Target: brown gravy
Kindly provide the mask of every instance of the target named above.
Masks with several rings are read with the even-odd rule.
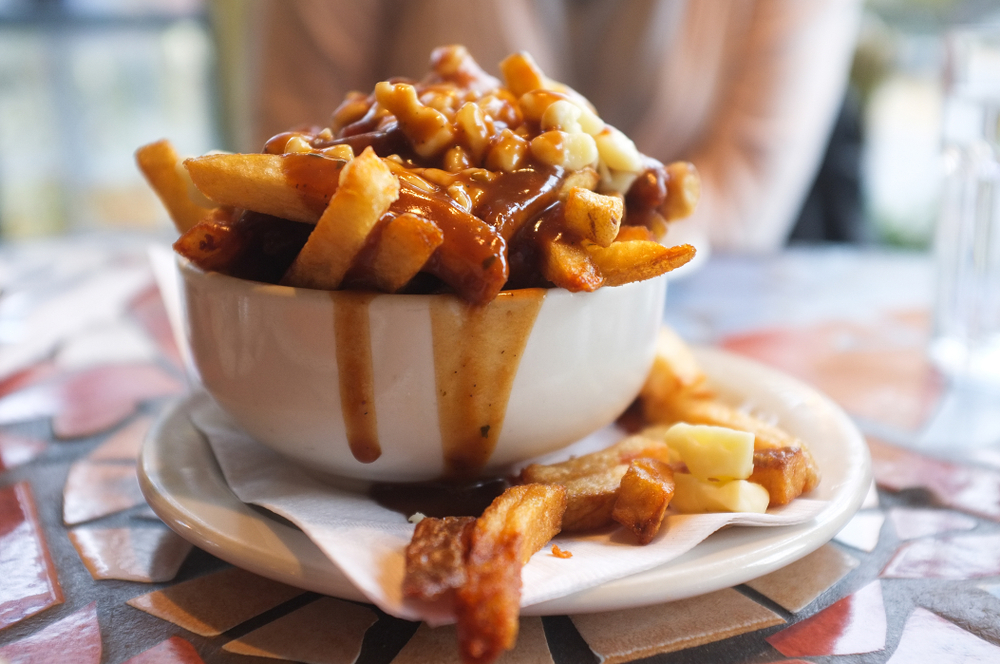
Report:
[[[372,353],[370,340],[369,305],[376,293],[346,292],[331,292],[334,309],[334,327],[341,405],[348,443],[354,458],[363,463],[372,463],[380,457],[381,449],[377,432],[377,419],[375,410]]]
[[[448,298],[434,298],[431,307],[431,315],[438,410],[445,465],[445,476],[451,478],[473,477],[486,465],[500,435],[512,386],[522,354],[545,295],[544,288],[502,292],[488,306],[476,307]]]
[[[501,432],[512,385],[527,341],[545,296],[545,288],[502,292],[489,306],[473,306],[456,298],[431,296],[431,319],[438,412],[446,480],[461,480],[475,477],[488,462]],[[334,309],[334,325],[342,412],[349,446],[355,458],[362,463],[371,463],[381,456],[374,399],[374,382],[368,310],[375,293],[340,291],[331,293]]]
[[[417,512],[429,517],[443,518],[449,516],[462,516],[479,517],[495,498],[502,494],[510,485],[505,479],[496,478],[467,483],[427,482],[406,484],[382,483],[372,485],[368,494],[381,506],[409,517]]]

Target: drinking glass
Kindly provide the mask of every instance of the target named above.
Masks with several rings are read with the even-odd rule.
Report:
[[[957,377],[1000,384],[1000,159],[1000,31],[1000,27],[957,30],[948,34],[943,122],[943,149],[944,177],[941,208],[935,241],[937,279],[933,337],[930,349],[931,358],[946,374]]]

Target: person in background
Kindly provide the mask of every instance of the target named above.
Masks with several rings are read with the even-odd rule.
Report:
[[[631,0],[623,3],[600,0],[377,0],[268,0],[262,9],[255,130],[260,145],[273,134],[303,123],[324,124],[349,90],[371,91],[375,82],[393,76],[422,77],[434,46],[463,43],[486,70],[496,74],[496,64],[514,50],[529,51],[548,76],[571,86],[592,101],[601,117],[633,138],[640,150],[665,162],[681,159],[693,161],[702,175],[703,195],[695,216],[670,229],[669,242],[691,241],[725,251],[770,251],[784,246],[816,171],[842,99],[861,12],[859,0]]]

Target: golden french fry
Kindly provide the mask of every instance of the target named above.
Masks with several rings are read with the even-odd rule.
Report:
[[[184,162],[194,184],[205,196],[218,204],[251,210],[299,222],[317,223],[337,189],[341,171],[347,162],[327,157],[317,153],[281,154],[215,154],[189,159]]]
[[[566,531],[584,530],[602,526],[610,522],[620,481],[632,460],[641,457],[655,458],[665,462],[670,461],[670,450],[662,440],[637,435],[628,437],[605,449],[559,463],[547,465],[532,464],[524,468],[520,475],[520,481],[528,483],[558,484],[566,487],[567,508],[563,518],[562,528]]]
[[[781,505],[816,486],[820,479],[819,469],[806,445],[782,429],[718,400],[709,387],[693,354],[676,333],[662,329],[652,370],[640,394],[643,413],[647,422],[669,425],[679,422],[720,426],[754,434],[753,473],[748,480],[767,488],[772,505]],[[647,435],[657,435],[649,431]]]
[[[409,213],[405,213],[396,217],[384,218],[372,233],[372,240],[359,257],[347,280],[351,287],[359,286],[373,288],[383,292],[392,293],[399,291],[421,270],[443,241],[443,233],[435,223],[427,218]]]
[[[591,243],[586,245],[587,252],[598,268],[603,278],[605,286],[616,286],[657,277],[685,264],[695,256],[695,248],[688,244],[668,247],[652,241],[613,242],[608,248]]]
[[[165,139],[140,147],[135,154],[137,164],[146,179],[163,204],[178,231],[184,233],[191,229],[209,214],[211,210],[198,205],[189,197],[187,180],[178,169],[180,160],[171,142]]]
[[[183,233],[173,244],[173,249],[204,271],[225,271],[232,265],[244,248],[241,238],[233,229],[230,224],[211,215]]]
[[[701,194],[701,181],[695,166],[689,162],[673,162],[666,167],[668,176],[666,184],[667,188],[667,196],[659,210],[667,222],[688,217],[693,213]]]
[[[399,181],[370,147],[345,166],[341,172],[337,190],[305,245],[280,282],[285,285],[332,290],[339,286],[352,262],[361,250],[371,230],[399,195]]]
[[[608,247],[617,237],[624,212],[624,201],[621,197],[602,195],[579,186],[570,190],[566,198],[564,215],[567,227],[584,239],[591,241],[602,247]]]
[[[683,395],[701,394],[708,395],[705,376],[692,352],[675,331],[665,326],[660,328],[657,339],[653,365],[640,395],[655,394],[659,399],[666,400]]]
[[[306,242],[314,226],[249,211],[234,216],[236,211],[228,208],[218,208],[174,243],[176,251],[204,270],[221,272],[234,277],[269,283],[277,283]]]
[[[517,637],[521,582],[520,573],[524,563],[558,533],[566,505],[564,489],[560,486],[531,484],[512,487],[494,501],[476,521],[472,534],[466,569],[468,580],[457,592],[455,597],[456,625],[463,662],[491,662],[504,651],[513,647]]]
[[[467,580],[465,561],[476,519],[472,517],[453,517],[437,518],[427,517],[417,523],[410,543],[405,550],[405,562],[406,568],[403,585],[403,596],[425,600],[433,600],[461,587]]]
[[[807,492],[818,484],[820,476],[816,463],[808,449],[803,443],[780,428],[717,400],[702,388],[696,394],[686,394],[682,392],[660,393],[654,384],[648,383],[641,396],[644,414],[648,421],[666,424],[681,422],[719,426],[754,433],[754,460],[756,473],[759,453],[774,451],[775,457],[760,456],[760,463],[773,464],[781,459],[781,450],[799,450],[799,454],[794,458],[787,459],[788,467],[780,469],[782,473],[792,473],[786,480],[764,479],[759,482],[772,491],[768,482],[774,482],[776,486],[800,484],[796,477],[804,478],[801,482],[801,492]]]
[[[654,458],[669,461],[669,447],[662,440],[641,435],[629,436],[607,448],[558,463],[545,465],[539,464],[530,464],[521,471],[520,481],[524,483],[563,483],[570,480],[605,471],[623,464],[627,466],[633,459],[643,457]]]
[[[801,447],[785,447],[755,450],[753,457],[754,470],[748,480],[761,485],[768,491],[770,498],[769,506],[785,505],[800,495],[809,492],[818,484],[819,478],[815,465],[808,453]]]
[[[705,424],[752,432],[755,436],[754,450],[800,446],[800,441],[780,428],[765,422],[743,411],[722,402],[710,396],[685,395],[669,399],[661,399],[650,395],[644,397],[644,410],[649,420],[660,423],[686,422],[690,424]]]
[[[628,464],[621,464],[559,483],[566,488],[567,507],[562,522],[562,530],[566,532],[588,530],[604,526],[612,522],[612,512],[616,501],[621,480],[628,470]]]
[[[633,531],[640,544],[648,544],[658,533],[674,491],[673,471],[670,465],[659,459],[641,458],[632,461],[621,481],[612,512],[612,519]]]
[[[656,241],[656,236],[650,229],[645,226],[639,225],[626,225],[624,224],[620,226],[618,235],[615,240],[620,242],[637,241]]]
[[[551,238],[540,238],[539,247],[543,257],[541,269],[543,276],[556,286],[574,292],[592,292],[603,285],[603,280],[588,252],[578,244],[565,242],[561,239]]]

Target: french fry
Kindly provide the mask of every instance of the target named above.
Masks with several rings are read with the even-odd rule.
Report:
[[[703,394],[695,396],[685,394],[673,399],[662,399],[644,396],[644,410],[649,420],[662,423],[686,422],[690,424],[706,424],[751,432],[755,435],[754,450],[799,446],[800,441],[780,428],[765,422],[741,410],[724,403],[709,395]]]
[[[627,465],[634,459],[642,457],[656,458],[669,462],[669,447],[661,440],[641,435],[634,435],[626,438],[605,449],[553,464],[531,464],[522,469],[519,480],[523,483],[542,483],[546,484],[559,483],[604,471],[622,464]]]
[[[673,471],[670,465],[659,459],[641,458],[632,461],[622,479],[612,512],[612,518],[632,531],[640,544],[648,544],[659,531],[675,489]]]
[[[626,225],[624,224],[620,226],[618,235],[616,241],[624,242],[631,241],[656,241],[657,238],[651,230],[644,226],[634,225]]]
[[[135,154],[137,165],[152,188],[162,202],[179,233],[184,233],[191,229],[210,213],[211,209],[202,207],[191,200],[187,181],[178,169],[180,160],[171,142],[165,139],[140,147]]]
[[[215,154],[188,159],[184,163],[194,184],[205,196],[218,204],[251,210],[299,222],[317,223],[337,189],[341,171],[347,162],[315,153],[278,155],[266,154]]]
[[[424,266],[443,241],[443,232],[434,222],[424,217],[410,213],[405,213],[396,217],[386,216],[373,231],[371,240],[362,252],[346,278],[345,285],[352,287],[373,288],[382,292],[391,293],[397,292],[409,283]]]
[[[447,212],[435,217],[435,222],[443,232],[443,242],[427,262],[425,270],[448,284],[462,297],[475,304],[485,304],[493,300],[503,287],[509,274],[506,258],[506,245],[496,231],[483,221],[457,208],[449,207]]]
[[[770,498],[769,506],[785,505],[802,494],[811,491],[818,483],[819,477],[812,459],[802,447],[785,447],[758,450],[754,452],[753,459],[754,468],[749,481],[763,486],[768,491]]]
[[[562,528],[563,532],[571,532],[595,529],[611,523],[613,509],[617,498],[621,480],[628,470],[629,464],[621,464],[589,474],[559,483],[566,488],[567,509],[563,517]]]
[[[236,211],[227,208],[218,208],[205,219],[179,238],[174,245],[176,251],[204,270],[221,272],[237,278],[276,284],[304,245],[314,226],[245,210],[236,217]]]
[[[671,221],[688,217],[693,213],[701,194],[701,181],[695,166],[689,162],[673,162],[666,167],[667,175],[667,196],[660,208],[660,212],[667,221]]]
[[[476,521],[472,534],[466,569],[468,580],[457,592],[455,604],[457,630],[462,661],[468,663],[491,662],[504,651],[513,647],[517,637],[521,582],[521,569],[530,557],[558,533],[566,505],[564,489],[560,486],[532,484],[512,487],[494,501]]]
[[[574,292],[591,292],[601,287],[604,281],[594,262],[586,250],[578,244],[566,242],[556,238],[540,238],[539,248],[543,257],[541,269],[544,277],[556,286]]]
[[[218,218],[213,214],[186,231],[174,243],[172,248],[204,271],[226,271],[233,264],[245,247],[240,237],[234,230],[228,220]]]
[[[754,434],[753,473],[749,480],[765,487],[771,496],[771,505],[780,505],[814,488],[821,481],[818,467],[807,446],[801,441],[782,429],[717,399],[708,386],[694,356],[677,335],[671,332],[661,332],[652,370],[639,396],[646,421],[664,425],[680,422],[718,426]]]
[[[453,517],[437,518],[427,517],[417,523],[410,543],[405,552],[406,570],[403,585],[404,596],[424,600],[434,600],[461,587],[467,580],[465,561],[476,519],[472,517]]]
[[[603,526],[610,522],[619,484],[631,461],[640,457],[652,457],[666,462],[670,462],[670,450],[663,441],[638,435],[628,437],[605,449],[559,463],[547,465],[532,464],[524,468],[520,475],[520,481],[528,483],[558,484],[566,487],[567,508],[563,519],[562,529],[566,531],[584,530]]]
[[[656,395],[659,400],[668,400],[684,395],[710,395],[706,386],[706,378],[694,355],[677,333],[670,328],[664,326],[659,329],[653,366],[640,395]]]
[[[362,248],[371,230],[399,195],[399,182],[374,151],[369,148],[344,167],[340,174],[339,185],[329,204],[303,248],[280,282],[285,285],[334,290],[339,286],[352,262]]]
[[[624,212],[624,200],[619,197],[603,195],[580,187],[576,187],[570,190],[565,202],[565,221],[568,228],[583,238],[603,247],[608,247],[617,237]]]
[[[654,241],[630,241],[626,242],[613,242],[608,248],[595,244],[586,244],[586,251],[600,272],[605,286],[617,286],[660,276],[685,264],[695,256],[695,248],[688,244],[671,247],[666,247]]]

